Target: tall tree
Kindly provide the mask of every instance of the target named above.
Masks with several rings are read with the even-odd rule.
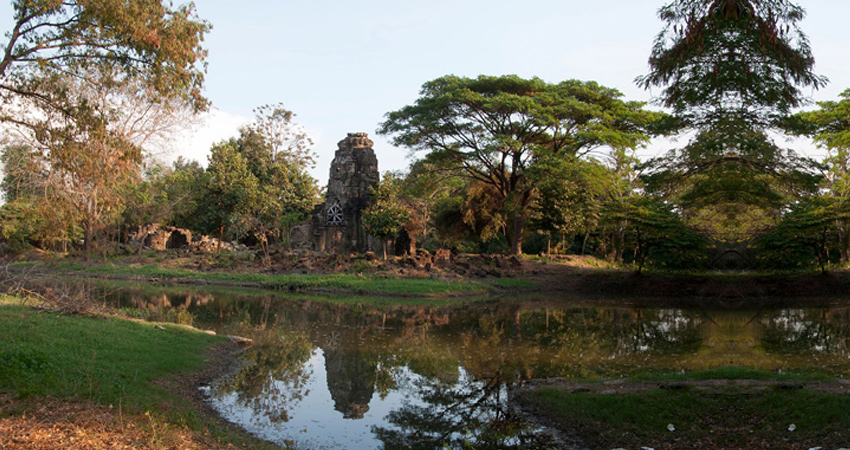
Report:
[[[452,76],[445,76],[424,84],[419,97],[414,104],[389,113],[377,132],[392,136],[395,144],[415,150],[428,151],[433,159],[452,164],[467,177],[490,187],[501,200],[507,238],[510,243],[510,254],[521,253],[524,229],[535,190],[535,181],[529,177],[528,169],[539,159],[545,157],[582,157],[601,147],[632,148],[648,141],[647,128],[663,115],[643,110],[643,103],[622,101],[618,91],[594,83],[571,80],[551,85],[538,78],[527,80],[514,75],[495,77],[481,75],[475,79]]]
[[[12,4],[14,12],[14,27],[7,32],[0,61],[0,95],[6,102],[24,97],[54,105],[55,96],[44,94],[44,85],[67,75],[86,78],[93,68],[108,69],[112,76],[107,83],[119,82],[126,76],[141,79],[150,91],[164,98],[178,97],[196,109],[204,109],[208,102],[201,94],[204,77],[203,61],[207,53],[202,46],[203,38],[211,26],[197,17],[192,3],[175,7],[160,0],[137,0],[131,1],[109,0],[14,0]],[[0,117],[14,117],[14,109],[7,104]]]
[[[305,168],[315,166],[315,156],[311,148],[313,143],[302,126],[293,122],[295,113],[284,108],[282,103],[264,105],[254,109],[255,120],[247,127],[263,139],[270,153],[270,161],[275,162],[284,162],[290,165]]]
[[[51,201],[65,203],[78,212],[84,234],[84,252],[89,253],[95,233],[103,227],[105,217],[117,218],[123,203],[123,185],[140,181],[145,148],[157,139],[177,131],[187,110],[180,100],[173,101],[148,94],[143,80],[127,77],[115,84],[113,70],[106,67],[92,72],[82,78],[70,77],[55,78],[50,85],[43,85],[43,92],[54,100],[50,105],[38,99],[22,98],[18,104],[29,108],[6,120],[14,125],[14,136],[31,150],[26,155],[26,164],[16,164],[13,168],[29,173],[13,175],[19,180],[25,178]]]
[[[636,80],[644,88],[663,87],[658,103],[670,108],[695,134],[686,146],[652,162],[656,170],[647,177],[647,189],[657,194],[673,194],[666,199],[681,202],[690,216],[700,215],[702,210],[723,211],[729,224],[739,224],[745,216],[778,216],[784,205],[796,198],[811,195],[816,188],[817,178],[812,176],[812,162],[778,146],[771,136],[771,132],[782,131],[784,120],[792,109],[806,104],[808,100],[801,92],[803,87],[820,88],[828,81],[813,72],[814,60],[806,37],[797,24],[804,18],[804,9],[788,0],[675,0],[658,11],[666,25],[656,38],[649,61],[650,72]]]
[[[207,171],[208,181],[208,192],[205,200],[206,206],[202,208],[207,216],[207,223],[218,231],[219,240],[217,247],[218,252],[221,247],[221,242],[227,229],[232,229],[247,233],[252,211],[260,200],[261,190],[259,180],[249,171],[247,161],[238,151],[238,142],[234,139],[218,143],[212,147]]]
[[[659,102],[697,128],[737,121],[760,128],[768,127],[806,101],[799,88],[809,86],[819,89],[828,81],[813,72],[814,60],[807,38],[797,24],[804,18],[804,9],[788,0],[675,0],[659,10],[659,17],[667,24],[656,38],[649,61],[651,72],[638,78],[638,84],[644,87],[659,86],[664,88]]]
[[[787,121],[789,127],[795,134],[812,137],[816,143],[827,151],[823,164],[824,175],[820,193],[824,198],[820,200],[827,205],[824,209],[830,212],[829,216],[833,218],[837,241],[838,250],[844,263],[850,263],[850,90],[845,90],[840,96],[841,100],[818,102],[818,110],[797,113]]]

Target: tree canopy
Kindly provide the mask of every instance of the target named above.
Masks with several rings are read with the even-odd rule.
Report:
[[[107,83],[119,83],[126,77],[141,79],[151,94],[165,98],[178,97],[195,109],[204,109],[208,102],[201,94],[204,78],[204,62],[207,52],[202,46],[203,38],[211,26],[197,17],[192,3],[175,7],[161,0],[135,0],[130,2],[117,0],[13,0],[14,26],[7,34],[0,63],[0,93],[7,102],[21,96],[51,103],[55,100],[43,92],[44,85],[68,75],[85,77],[94,68],[114,74]],[[13,113],[6,107],[3,116],[8,117]]]
[[[528,170],[537,161],[545,157],[572,158],[585,156],[602,147],[619,149],[636,147],[646,142],[653,127],[664,118],[663,114],[643,110],[643,103],[622,101],[620,92],[594,83],[571,80],[552,85],[538,78],[523,79],[514,75],[496,77],[483,75],[474,79],[448,75],[424,84],[420,96],[413,104],[387,114],[387,120],[380,125],[379,133],[393,136],[393,143],[412,149],[429,152],[429,158],[450,165],[465,176],[490,187],[501,200],[505,219],[501,226],[511,245],[511,254],[520,253],[524,226],[535,191],[535,181]]]

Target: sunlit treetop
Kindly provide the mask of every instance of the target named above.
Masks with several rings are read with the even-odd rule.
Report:
[[[804,87],[821,88],[828,79],[813,72],[814,60],[807,38],[797,25],[804,18],[804,9],[788,0],[675,0],[659,10],[659,16],[666,24],[656,38],[649,60],[650,72],[636,80],[643,88],[664,87],[659,102],[698,126],[711,123],[732,113],[751,123],[766,126],[774,124],[776,119],[807,102],[800,89]]]
[[[203,37],[210,29],[210,25],[197,17],[192,3],[175,7],[169,3],[156,0],[14,0],[14,27],[6,33],[0,63],[0,91],[7,99],[11,96],[40,97],[41,85],[58,76],[84,76],[93,67],[114,67],[116,76],[110,82],[121,82],[123,77],[134,77],[144,80],[152,95],[180,99],[196,110],[206,109],[208,102],[201,94],[204,79],[206,50],[202,46]]]

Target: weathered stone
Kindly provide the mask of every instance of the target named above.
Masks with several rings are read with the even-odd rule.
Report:
[[[188,247],[192,241],[192,235],[191,231],[184,229],[173,227],[166,227],[166,229],[170,234],[166,242],[166,248],[171,249],[178,249]]]
[[[167,247],[167,243],[169,238],[171,234],[169,231],[162,229],[158,229],[153,232],[148,234],[144,242],[145,246],[155,250],[165,250]]]
[[[314,220],[318,233],[317,249],[340,254],[353,252],[362,253],[377,249],[376,242],[366,231],[362,223],[362,212],[368,205],[371,190],[379,184],[378,162],[366,133],[349,133],[346,138],[338,143],[338,149],[331,164],[325,204],[318,208]]]
[[[395,255],[400,256],[409,255],[415,252],[415,246],[413,245],[413,241],[410,236],[406,229],[402,228],[395,240]]]
[[[433,261],[438,264],[442,262],[447,262],[451,261],[451,251],[447,249],[439,249],[434,252],[433,257]]]

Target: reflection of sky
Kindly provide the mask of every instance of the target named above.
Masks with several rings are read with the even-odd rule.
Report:
[[[290,421],[275,423],[265,416],[248,407],[240,406],[236,392],[220,396],[214,393],[211,402],[216,410],[227,420],[244,428],[250,433],[261,438],[281,445],[290,440],[294,447],[307,450],[314,449],[360,449],[379,448],[381,444],[370,431],[373,426],[386,426],[384,419],[390,411],[398,409],[406,402],[417,403],[417,399],[408,391],[400,390],[393,390],[382,400],[376,391],[369,404],[369,409],[361,420],[343,419],[343,413],[336,411],[328,386],[324,354],[321,349],[315,349],[305,368],[312,374],[304,387],[305,396],[290,413]],[[399,368],[395,376],[400,381],[399,385],[407,385],[404,379],[417,376],[405,368]],[[285,389],[284,383],[278,381],[278,388]]]

